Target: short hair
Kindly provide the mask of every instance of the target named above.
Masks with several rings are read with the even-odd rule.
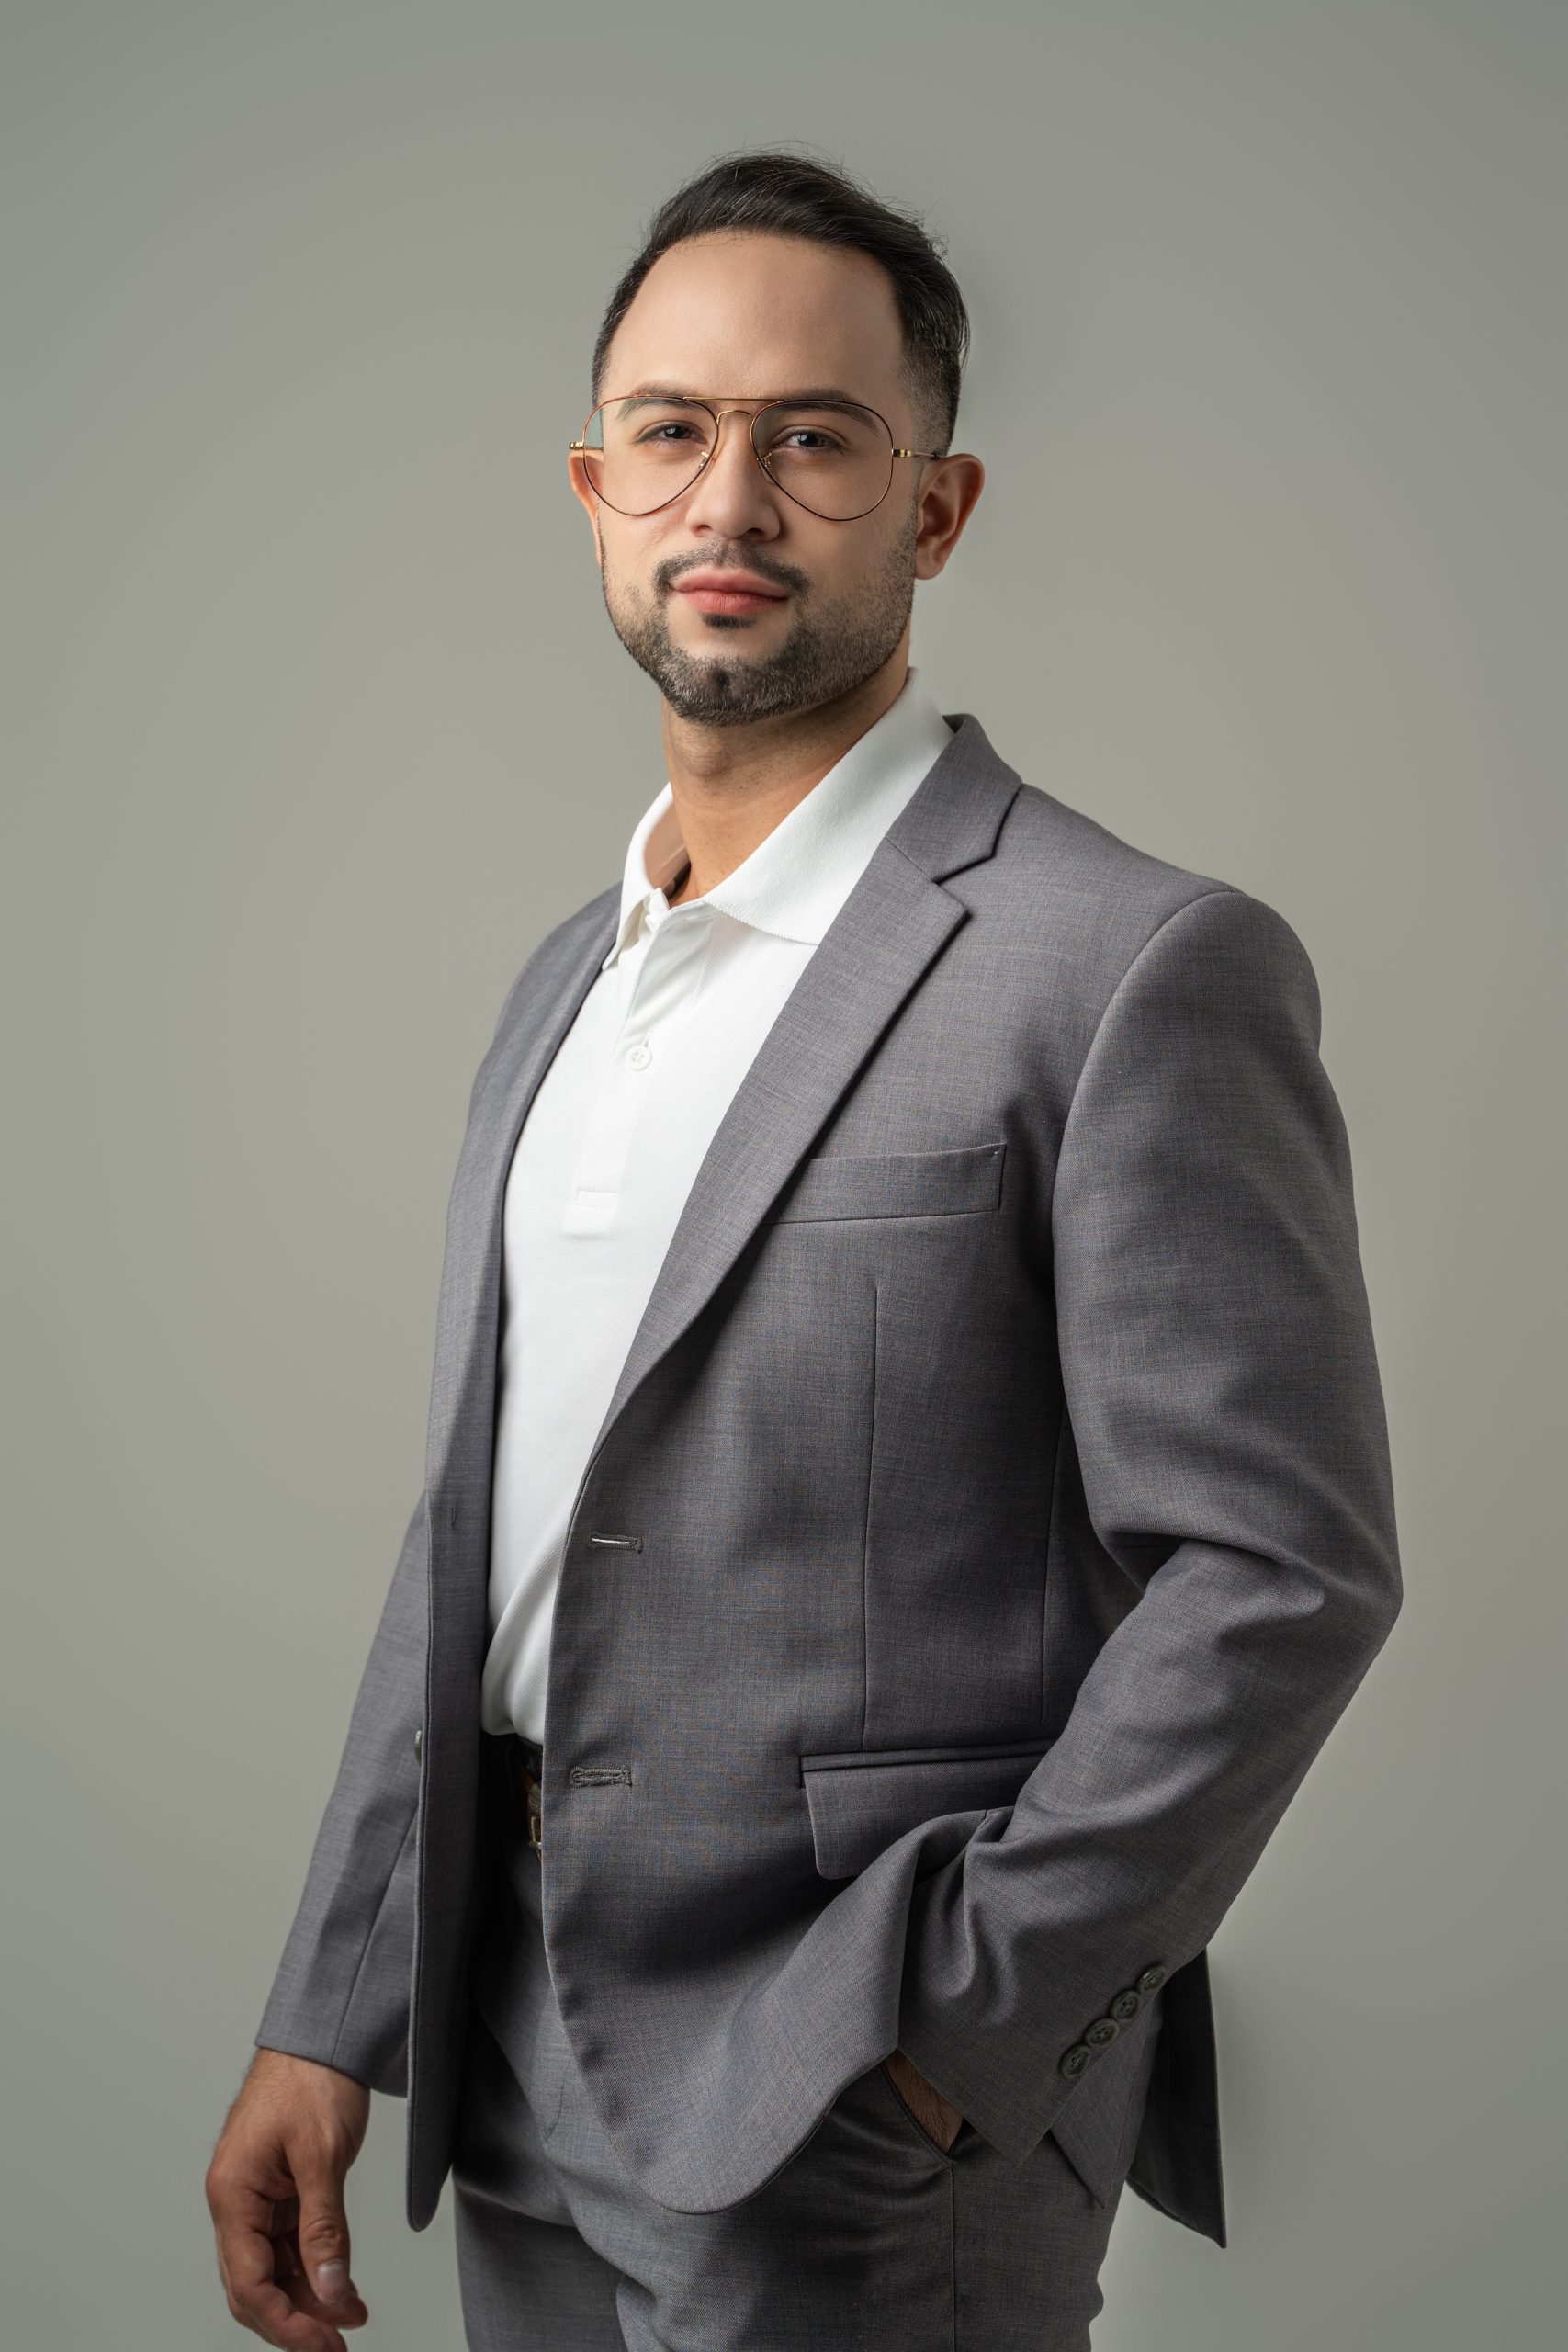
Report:
[[[920,217],[892,208],[843,170],[781,149],[734,152],[716,158],[671,194],[652,216],[642,246],[615,288],[599,331],[592,356],[591,398],[598,404],[610,342],[655,261],[678,243],[716,231],[773,232],[864,253],[880,265],[892,281],[903,332],[905,374],[923,427],[943,455],[953,440],[970,331],[967,311],[956,280],[942,257],[946,245],[928,232]]]

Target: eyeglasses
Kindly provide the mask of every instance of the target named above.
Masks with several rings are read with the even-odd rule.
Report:
[[[941,455],[896,447],[886,420],[864,404],[836,399],[773,401],[761,403],[750,417],[750,435],[756,459],[769,480],[794,502],[823,519],[855,520],[881,504],[891,485],[895,460]],[[646,394],[616,397],[596,406],[569,450],[581,457],[588,481],[597,496],[615,511],[637,517],[660,510],[693,487],[717,449],[721,418],[733,412],[691,397]],[[752,403],[736,402],[733,411],[747,414]]]

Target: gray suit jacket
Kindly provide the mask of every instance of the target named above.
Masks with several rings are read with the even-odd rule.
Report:
[[[544,1905],[548,1953],[570,2041],[615,2145],[653,2199],[694,2212],[744,2199],[798,2151],[842,2086],[899,2044],[986,2140],[1017,2160],[1051,2132],[1097,2192],[1122,2178],[1179,2222],[1225,2243],[1206,1946],[1390,1628],[1402,1598],[1386,1433],[1341,1114],[1322,1065],[1314,968],[1288,922],[1247,893],[1143,854],[1013,773],[968,714],[957,732],[884,839],[770,1032],[704,1159],[580,1485],[554,1615],[546,1733]],[[552,932],[518,975],[476,1080],[448,1216],[425,1470],[257,2042],[324,2061],[408,2101],[408,2217],[425,2226],[449,2168],[475,1928],[488,1866],[479,1729],[504,1179],[520,1124],[612,941],[616,886]],[[1146,2103],[1132,2090],[1149,2035],[1158,2037]]]

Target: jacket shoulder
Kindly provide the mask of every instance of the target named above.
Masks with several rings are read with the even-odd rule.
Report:
[[[618,880],[558,923],[537,943],[510,986],[496,1023],[497,1036],[505,1028],[510,1013],[525,989],[543,983],[547,986],[554,973],[576,962],[599,929],[608,926],[619,903],[620,887]]]
[[[539,942],[524,969],[561,957],[575,956],[599,928],[608,922],[619,904],[621,884],[618,879],[553,927]]]
[[[1306,964],[1305,949],[1285,918],[1272,906],[1227,878],[1167,860],[1119,836],[1104,824],[1038,786],[1021,780],[998,839],[991,888],[997,912],[1028,922],[1043,944],[1072,957],[1086,992],[1107,999],[1135,961],[1173,923],[1170,945],[1218,937],[1239,957]]]
[[[1034,888],[1045,888],[1065,906],[1087,913],[1097,909],[1122,914],[1132,928],[1144,924],[1152,929],[1190,900],[1215,891],[1235,891],[1237,887],[1225,878],[1173,863],[1121,837],[1098,820],[1032,784],[1021,781],[998,843],[999,859]]]
[[[1321,1014],[1316,978],[1305,947],[1281,913],[1226,877],[1187,867],[1146,851],[1043,789],[1020,778],[987,860],[956,876],[947,886],[962,895],[986,931],[987,969],[1006,972],[1012,999],[1028,1018],[1046,1022],[1063,1071],[1080,1070],[1114,1003],[1135,1003],[1143,1010],[1185,1006],[1181,1018],[1201,1018],[1211,1002],[1249,1000],[1260,1017],[1282,1017],[1315,1036]]]

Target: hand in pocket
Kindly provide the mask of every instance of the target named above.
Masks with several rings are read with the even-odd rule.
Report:
[[[897,2048],[884,2063],[893,2084],[920,2126],[944,2153],[951,2148],[964,2120],[960,2111],[928,2082],[901,2050]]]

